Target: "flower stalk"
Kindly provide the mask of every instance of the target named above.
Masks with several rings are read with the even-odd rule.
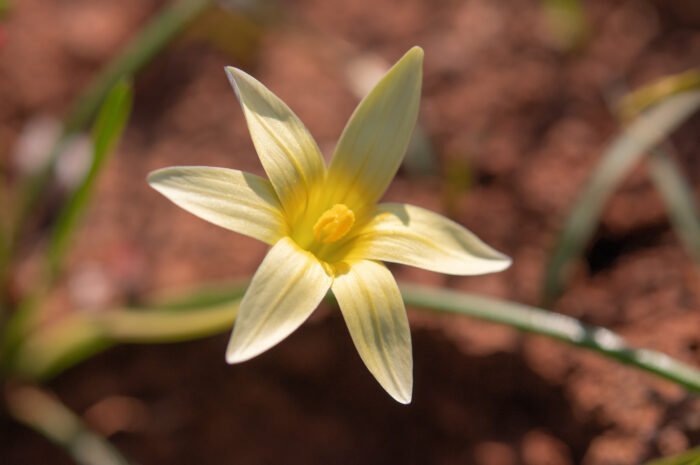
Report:
[[[231,285],[228,295],[220,294],[213,304],[189,301],[159,309],[116,309],[98,313],[77,313],[31,335],[22,346],[12,368],[12,373],[35,379],[47,379],[92,355],[120,343],[170,343],[203,338],[228,331],[234,323],[238,307],[246,285]],[[607,329],[586,325],[571,317],[519,303],[441,288],[402,283],[400,287],[403,300],[408,306],[425,311],[434,311],[501,324],[523,331],[561,341],[576,347],[591,350],[603,356],[674,382],[692,392],[700,393],[700,370],[661,352],[629,346],[622,337]],[[330,292],[325,299],[330,303],[336,303]]]

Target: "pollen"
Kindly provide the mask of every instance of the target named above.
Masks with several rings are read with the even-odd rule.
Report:
[[[343,204],[336,204],[324,212],[319,218],[313,228],[314,236],[317,242],[328,243],[336,241],[340,239],[346,235],[353,225],[355,221],[355,216],[353,211]]]

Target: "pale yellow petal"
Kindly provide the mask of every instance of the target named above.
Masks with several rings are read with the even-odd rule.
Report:
[[[242,107],[252,139],[263,166],[275,190],[290,221],[294,221],[317,193],[325,174],[325,164],[316,143],[303,124],[287,105],[253,77],[235,67],[226,67],[226,72]]]
[[[320,303],[330,287],[332,278],[327,275],[319,261],[311,254],[301,249],[289,238],[285,237],[272,247],[256,272],[242,300],[227,351],[226,358],[229,363],[242,362],[258,355],[280,342],[300,326]]]
[[[359,105],[348,122],[337,145],[329,170],[327,190],[333,192],[331,203],[344,203],[354,210],[361,211],[364,207],[376,203],[389,185],[401,163],[417,118],[420,100],[422,73],[423,52],[421,48],[415,46],[405,54],[387,73]]]
[[[378,205],[372,220],[359,231],[358,235],[354,240],[349,258],[366,258],[404,264],[447,274],[462,275],[476,275],[500,271],[510,266],[511,260],[482,241],[474,234],[459,224],[437,213],[413,205],[388,203]]]
[[[177,205],[199,217],[217,225],[254,238],[272,245],[288,232],[279,201],[270,183],[262,177],[236,170],[210,167],[170,167],[151,172],[148,177],[149,184]]]
[[[383,264],[367,260],[363,260],[350,265],[346,273],[336,276],[332,286],[332,290],[338,302],[355,346],[366,366],[385,390],[397,401],[405,404],[410,403],[412,395],[413,373],[410,330],[402,298],[396,282],[390,272]]]

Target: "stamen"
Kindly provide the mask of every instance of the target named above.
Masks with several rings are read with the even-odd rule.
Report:
[[[337,241],[346,235],[353,225],[355,221],[355,216],[353,211],[343,204],[335,204],[320,216],[313,228],[314,236],[317,242],[326,243]]]

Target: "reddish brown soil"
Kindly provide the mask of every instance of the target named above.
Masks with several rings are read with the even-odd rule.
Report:
[[[569,208],[604,147],[619,127],[606,102],[622,84],[632,87],[697,65],[700,55],[700,16],[692,0],[665,2],[595,0],[584,2],[591,37],[577,53],[559,52],[547,34],[537,0],[443,0],[336,1],[298,0],[286,4],[264,30],[245,32],[246,46],[217,47],[191,37],[202,35],[202,27],[171,47],[137,77],[134,112],[124,139],[100,181],[64,277],[48,303],[56,315],[76,307],[102,307],[138,299],[146,292],[250,275],[266,251],[262,244],[203,222],[167,202],[146,186],[145,177],[151,169],[181,164],[231,167],[262,174],[239,109],[221,68],[227,64],[244,66],[284,99],[304,121],[328,156],[356,102],[342,68],[352,56],[371,52],[391,63],[413,44],[422,45],[426,54],[421,123],[434,147],[443,178],[459,168],[469,175],[448,189],[440,178],[403,168],[386,197],[446,212],[514,259],[514,267],[503,273],[480,277],[449,277],[402,267],[392,267],[399,279],[439,285],[537,304],[547,255]],[[224,364],[225,335],[183,345],[118,347],[66,372],[49,385],[67,403],[139,464],[471,463],[480,465],[541,464],[629,465],[700,444],[700,401],[670,383],[554,342],[485,323],[409,311],[414,338],[415,390],[411,406],[396,405],[375,383],[358,358],[337,310],[324,307],[289,339],[256,360],[232,367]],[[655,348],[700,367],[700,286],[696,269],[671,229],[663,203],[640,166],[612,200],[577,275],[554,310],[618,331],[634,344]],[[3,167],[10,169],[10,152],[24,124],[37,115],[61,116],[81,87],[163,2],[88,0],[63,1],[21,0],[0,26],[0,135]],[[3,464],[72,463],[41,437],[3,418],[0,422],[0,460]],[[700,194],[700,118],[694,117],[673,137],[679,161]],[[31,272],[33,236],[27,237],[15,287]],[[109,408],[125,400],[129,409]]]

